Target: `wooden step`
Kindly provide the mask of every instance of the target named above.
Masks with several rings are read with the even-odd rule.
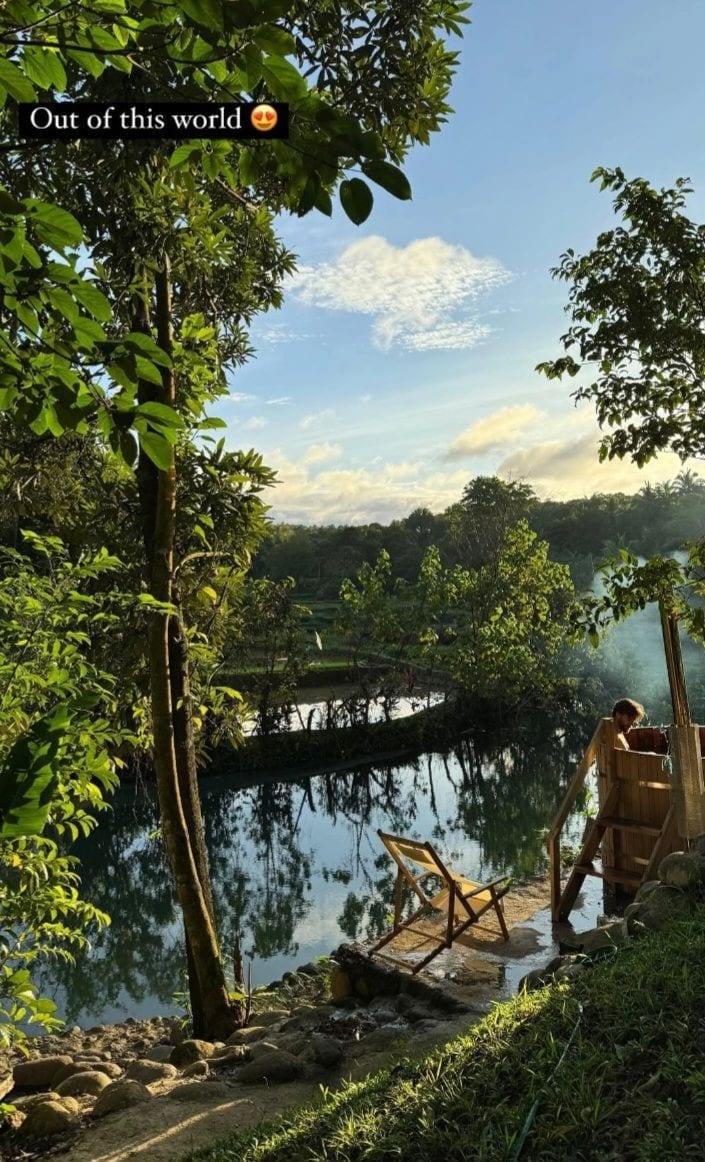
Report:
[[[599,818],[599,823],[609,828],[630,831],[656,837],[661,834],[661,826],[656,824],[651,824],[628,818],[620,818],[612,816],[603,816]]]
[[[591,863],[590,865],[576,865],[573,870],[579,874],[596,876],[609,882],[624,883],[638,886],[642,881],[643,876],[642,873],[623,870],[612,867],[604,867],[600,869],[595,868]]]

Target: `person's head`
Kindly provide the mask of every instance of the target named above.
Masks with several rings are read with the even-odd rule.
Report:
[[[612,715],[615,726],[620,732],[628,731],[639,723],[645,715],[644,707],[639,703],[634,700],[628,698],[624,698],[617,701],[612,710]]]

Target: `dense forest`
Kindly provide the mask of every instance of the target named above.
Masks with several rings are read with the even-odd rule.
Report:
[[[705,535],[705,479],[686,469],[671,482],[655,485],[645,484],[637,494],[597,494],[565,501],[539,500],[528,485],[480,477],[470,482],[458,502],[439,514],[421,508],[386,526],[376,523],[353,526],[311,526],[271,524],[253,563],[253,575],[277,580],[290,576],[296,579],[301,596],[312,601],[337,599],[343,579],[355,573],[363,562],[373,562],[383,548],[390,554],[394,575],[410,581],[416,574],[426,548],[436,544],[445,563],[473,564],[487,539],[521,518],[527,520],[534,531],[549,543],[551,559],[568,565],[576,588],[587,588],[599,566],[624,548],[641,557],[670,553]]]

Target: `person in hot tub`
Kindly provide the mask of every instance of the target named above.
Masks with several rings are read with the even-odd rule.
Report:
[[[645,715],[644,707],[633,699],[624,698],[617,701],[612,710],[612,718],[614,729],[614,746],[619,749],[630,750],[629,744],[626,735],[634,726],[638,726]]]

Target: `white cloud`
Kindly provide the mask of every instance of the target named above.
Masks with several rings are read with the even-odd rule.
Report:
[[[259,339],[264,342],[275,344],[285,343],[304,340],[312,338],[313,335],[295,332],[285,325],[286,324],[272,324],[259,330]]]
[[[505,407],[473,422],[452,442],[446,454],[446,460],[457,460],[463,458],[508,450],[527,429],[534,427],[541,419],[545,418],[545,414],[532,404]]]
[[[359,402],[364,404],[369,403],[372,399],[372,395],[369,393],[358,396]]]
[[[648,481],[654,484],[673,479],[684,466],[674,453],[664,453],[640,470],[629,459],[598,462],[599,431],[593,421],[592,430],[572,439],[552,439],[514,451],[501,462],[497,473],[506,478],[525,480],[533,486],[539,495],[560,500],[601,493],[625,492],[630,493],[637,491]],[[685,466],[695,467],[694,461]]]
[[[319,412],[307,415],[300,420],[298,425],[300,429],[307,430],[320,426],[334,417],[335,413],[333,409],[322,409]]]
[[[342,448],[339,444],[327,443],[313,444],[307,449],[301,461],[302,464],[309,465],[327,462],[334,461],[340,458],[342,454]]]
[[[228,394],[228,399],[232,402],[240,403],[241,402],[250,401],[257,398],[251,394],[240,392],[232,392]]]
[[[288,404],[292,402],[292,397],[287,396],[285,397],[279,397],[271,399],[266,400],[266,406],[279,406]]]
[[[477,258],[462,246],[450,244],[437,237],[415,240],[405,247],[395,247],[380,236],[371,236],[352,244],[333,262],[300,268],[291,281],[302,302],[317,307],[365,314],[373,317],[373,343],[384,350],[397,345],[408,350],[472,347],[486,337],[490,328],[477,319],[476,301],[481,295],[508,281],[512,275],[494,258]]]
[[[258,430],[267,427],[269,422],[267,418],[258,416],[252,416],[244,425],[244,427],[249,430]]]

